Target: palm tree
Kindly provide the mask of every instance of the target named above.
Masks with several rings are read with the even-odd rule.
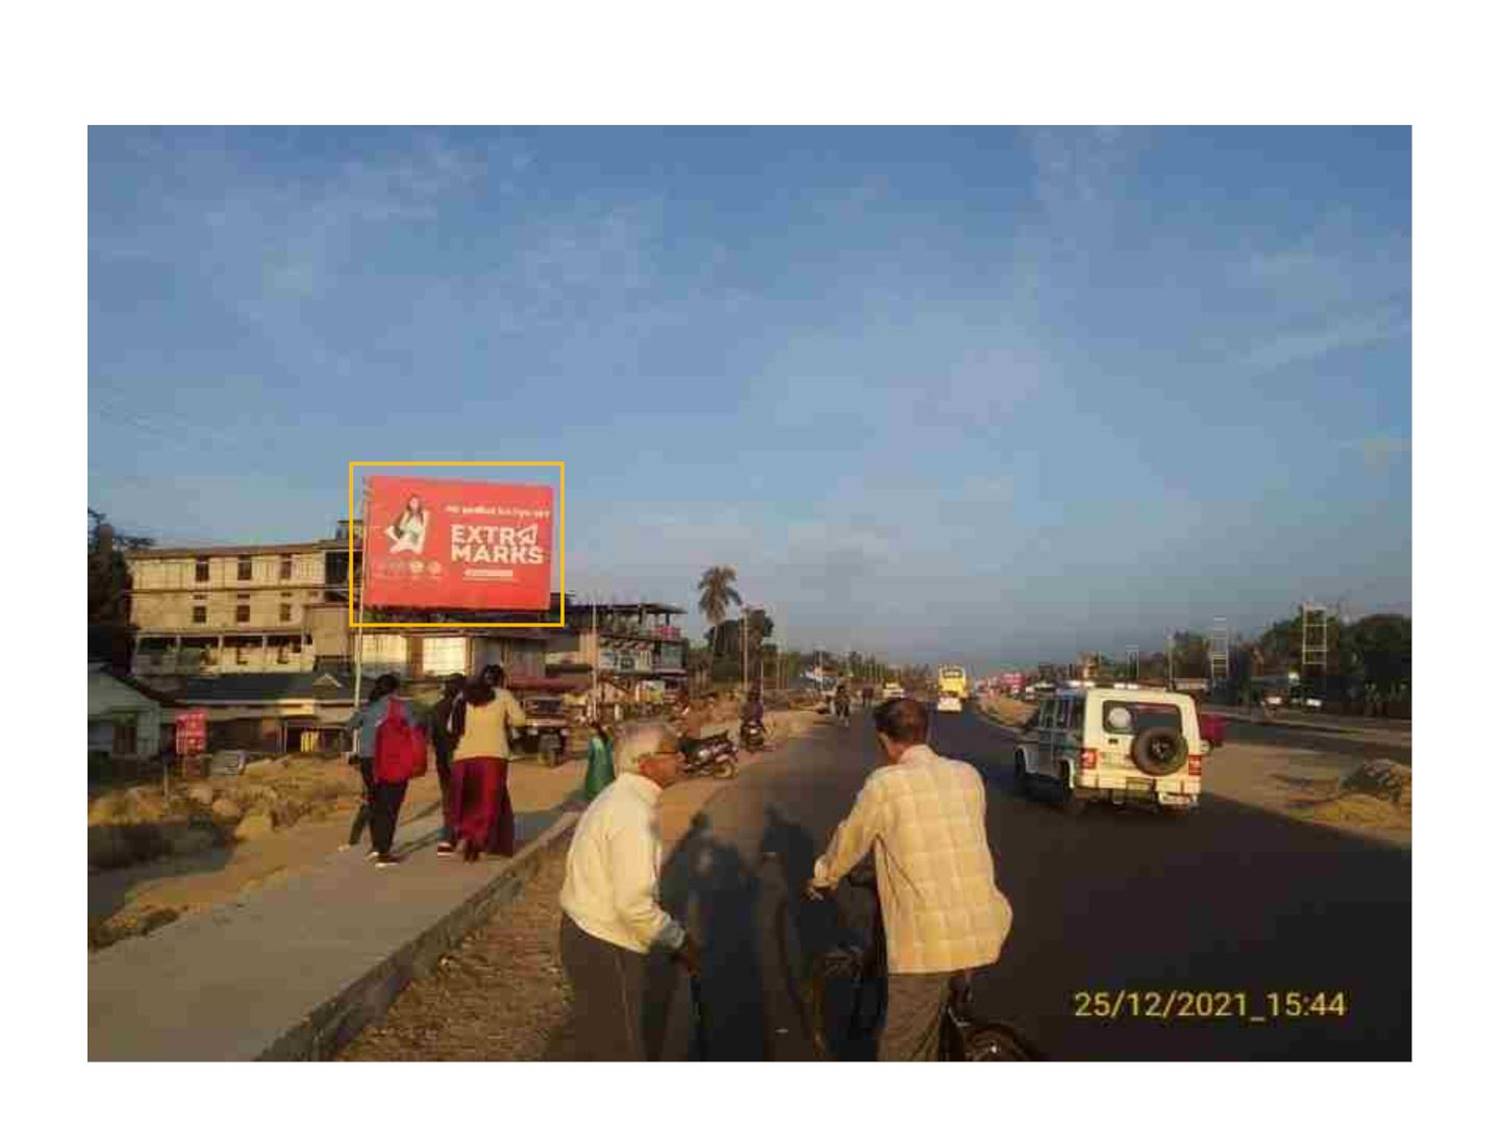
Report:
[[[732,584],[738,580],[735,568],[728,566],[714,566],[705,570],[698,584],[700,594],[698,607],[711,624],[714,641],[714,658],[719,654],[720,626],[725,619],[731,604],[738,606],[742,604],[741,596]]]

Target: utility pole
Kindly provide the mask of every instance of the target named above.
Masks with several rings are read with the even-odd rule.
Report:
[[[598,595],[593,593],[590,597],[591,605],[591,621],[593,645],[593,655],[591,661],[591,682],[590,720],[597,723],[599,715],[599,692],[598,669],[601,649],[598,622]]]
[[[750,613],[752,607],[746,606],[741,617],[742,661],[742,692],[748,696],[748,625]]]
[[[1175,639],[1173,634],[1169,631],[1167,638],[1168,680],[1168,690],[1175,690],[1174,652]]]

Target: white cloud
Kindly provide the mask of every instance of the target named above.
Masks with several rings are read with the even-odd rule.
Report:
[[[1291,364],[1319,359],[1333,353],[1403,339],[1410,333],[1410,323],[1403,313],[1394,309],[1382,309],[1370,313],[1345,315],[1316,327],[1285,329],[1266,338],[1243,353],[1241,360],[1246,367],[1263,372],[1273,371]]]

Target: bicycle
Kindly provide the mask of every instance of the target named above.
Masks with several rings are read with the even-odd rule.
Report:
[[[871,938],[866,946],[847,941],[813,959],[796,991],[797,1006],[804,1030],[821,1060],[836,1058],[828,1036],[828,992],[831,981],[850,980],[854,994],[846,1029],[848,1040],[866,1040],[877,1032],[885,1012],[885,979],[888,975],[882,914],[876,896]],[[1008,1022],[979,1019],[973,1012],[971,970],[955,972],[943,1005],[938,1056],[940,1061],[1040,1061],[1046,1057],[1025,1035]],[[864,866],[846,876],[850,885],[876,895],[876,878],[872,867]],[[784,900],[779,935],[783,964],[791,966],[787,937],[791,918]],[[832,905],[840,929],[848,934],[856,930],[833,893],[823,899]],[[866,1016],[866,995],[873,992]]]

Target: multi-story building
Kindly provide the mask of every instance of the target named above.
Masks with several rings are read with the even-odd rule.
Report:
[[[655,690],[676,688],[685,683],[687,643],[671,619],[684,613],[682,608],[666,604],[642,602],[596,604],[569,599],[566,617],[568,628],[556,632],[550,640],[546,659],[550,670],[597,671],[602,695],[608,700],[619,698],[638,700]]]
[[[333,538],[288,544],[143,549],[125,554],[131,577],[131,621],[137,633],[131,673],[189,705],[208,710],[210,748],[275,752],[294,748],[323,749],[339,743],[339,731],[354,704],[355,637],[359,644],[365,686],[383,671],[395,671],[415,694],[436,690],[436,680],[451,673],[474,674],[488,664],[503,664],[513,682],[540,691],[584,693],[596,682],[605,701],[643,699],[686,680],[686,643],[671,620],[684,610],[655,602],[588,604],[568,599],[565,629],[487,629],[469,624],[495,615],[469,612],[399,611],[400,619],[429,627],[350,630],[350,574],[359,575],[361,530],[356,523],[352,563],[345,522]],[[546,614],[516,616],[518,625],[558,615],[559,599],[556,594]]]
[[[315,629],[325,633],[332,624],[345,633],[350,574],[359,564],[358,543],[351,568],[347,524],[340,524],[339,534],[330,539],[286,544],[192,548],[149,548],[126,553],[131,579],[131,621],[137,632],[132,672],[140,676],[178,676],[211,673],[292,673],[315,668]]]

